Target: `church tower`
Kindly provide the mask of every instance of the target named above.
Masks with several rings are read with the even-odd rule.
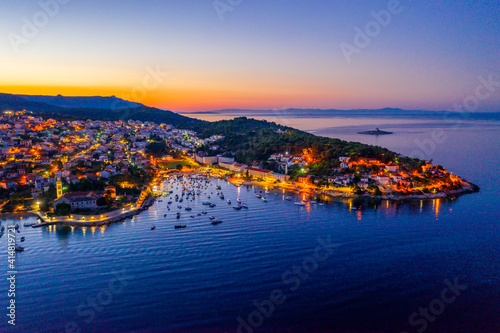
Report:
[[[56,184],[57,194],[57,198],[60,198],[63,194],[62,182],[60,177],[58,177],[57,180]]]

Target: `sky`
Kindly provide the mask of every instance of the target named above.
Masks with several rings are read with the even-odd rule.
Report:
[[[0,93],[82,96],[95,95],[115,96],[152,106],[178,111],[200,111],[232,108],[255,109],[317,108],[325,109],[396,108],[427,110],[454,110],[475,111],[500,111],[500,82],[500,53],[500,1],[444,0],[439,1],[377,0],[354,1],[350,0],[144,0],[43,0],[37,1],[18,0],[0,2]]]

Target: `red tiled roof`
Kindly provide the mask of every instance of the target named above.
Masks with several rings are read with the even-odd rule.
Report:
[[[263,169],[249,167],[248,166],[247,170],[256,171],[256,172],[269,173],[272,171]]]

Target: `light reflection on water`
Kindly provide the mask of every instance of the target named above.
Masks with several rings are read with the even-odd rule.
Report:
[[[86,332],[152,331],[161,329],[235,331],[237,317],[254,311],[253,300],[264,300],[274,288],[286,288],[281,279],[282,274],[311,254],[319,237],[329,236],[340,245],[336,253],[311,276],[265,324],[264,329],[288,328],[296,333],[318,329],[351,331],[398,332],[408,329],[408,316],[439,295],[443,280],[457,277],[468,284],[472,293],[453,304],[453,310],[439,318],[431,328],[437,332],[460,323],[456,332],[470,332],[489,325],[489,332],[498,331],[493,324],[500,310],[498,305],[500,266],[498,214],[498,158],[500,151],[490,143],[498,141],[498,132],[484,132],[479,137],[477,129],[470,129],[461,133],[448,132],[450,140],[436,149],[435,162],[480,185],[481,192],[450,200],[446,199],[405,202],[395,202],[372,200],[319,198],[326,206],[307,203],[305,207],[294,206],[294,201],[309,198],[293,194],[293,201],[284,200],[288,194],[279,189],[271,190],[266,204],[254,197],[258,187],[250,186],[235,187],[223,181],[218,181],[226,197],[234,203],[238,197],[249,205],[249,209],[237,211],[214,195],[211,200],[218,206],[210,210],[201,204],[206,198],[198,198],[192,203],[193,213],[206,209],[210,214],[192,219],[184,210],[180,222],[174,216],[176,209],[166,210],[167,200],[157,203],[148,210],[121,223],[91,228],[52,226],[36,229],[20,227],[26,251],[18,255],[19,270],[18,295],[19,332],[62,332],[67,321],[75,321]],[[135,276],[132,287],[123,292],[88,325],[77,313],[77,306],[88,297],[94,296],[107,285],[111,272],[123,269]],[[427,128],[415,128],[419,133],[405,139],[411,146],[405,145],[396,137],[383,138],[385,145],[412,151],[412,140],[425,138]],[[212,226],[207,218],[211,214],[224,221],[220,226]],[[176,223],[188,224],[186,230],[173,230]],[[7,262],[6,252],[0,251],[0,262]],[[377,138],[358,136],[359,141],[371,141]],[[0,322],[0,331],[7,331],[5,320]],[[0,290],[6,290],[6,282],[1,279]],[[1,221],[4,226],[15,221]],[[0,242],[6,244],[5,235]]]

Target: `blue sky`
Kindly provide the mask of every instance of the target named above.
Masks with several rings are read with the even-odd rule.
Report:
[[[240,1],[220,0],[232,9],[219,15],[212,1],[163,0],[125,1],[72,0],[58,6],[58,11],[29,38],[23,36],[24,18],[33,23],[35,15],[43,10],[38,1],[19,0],[0,3],[0,10],[4,14],[0,26],[0,85],[3,92],[77,95],[100,94],[130,97],[135,88],[140,89],[148,68],[160,68],[169,74],[154,88],[135,98],[146,104],[178,110],[203,110],[223,108],[371,108],[392,107],[432,110],[450,109],[475,92],[481,77],[493,76],[499,82],[500,36],[500,1],[400,1],[400,12],[392,16],[389,24],[372,37],[368,46],[361,48],[347,61],[340,45],[344,43],[355,46],[356,26],[364,32],[366,25],[375,20],[371,13],[388,9],[390,1],[352,1],[244,0]],[[500,86],[473,110],[490,111],[500,109]],[[25,38],[22,44],[13,45],[12,36]],[[56,0],[41,0],[45,3]]]

